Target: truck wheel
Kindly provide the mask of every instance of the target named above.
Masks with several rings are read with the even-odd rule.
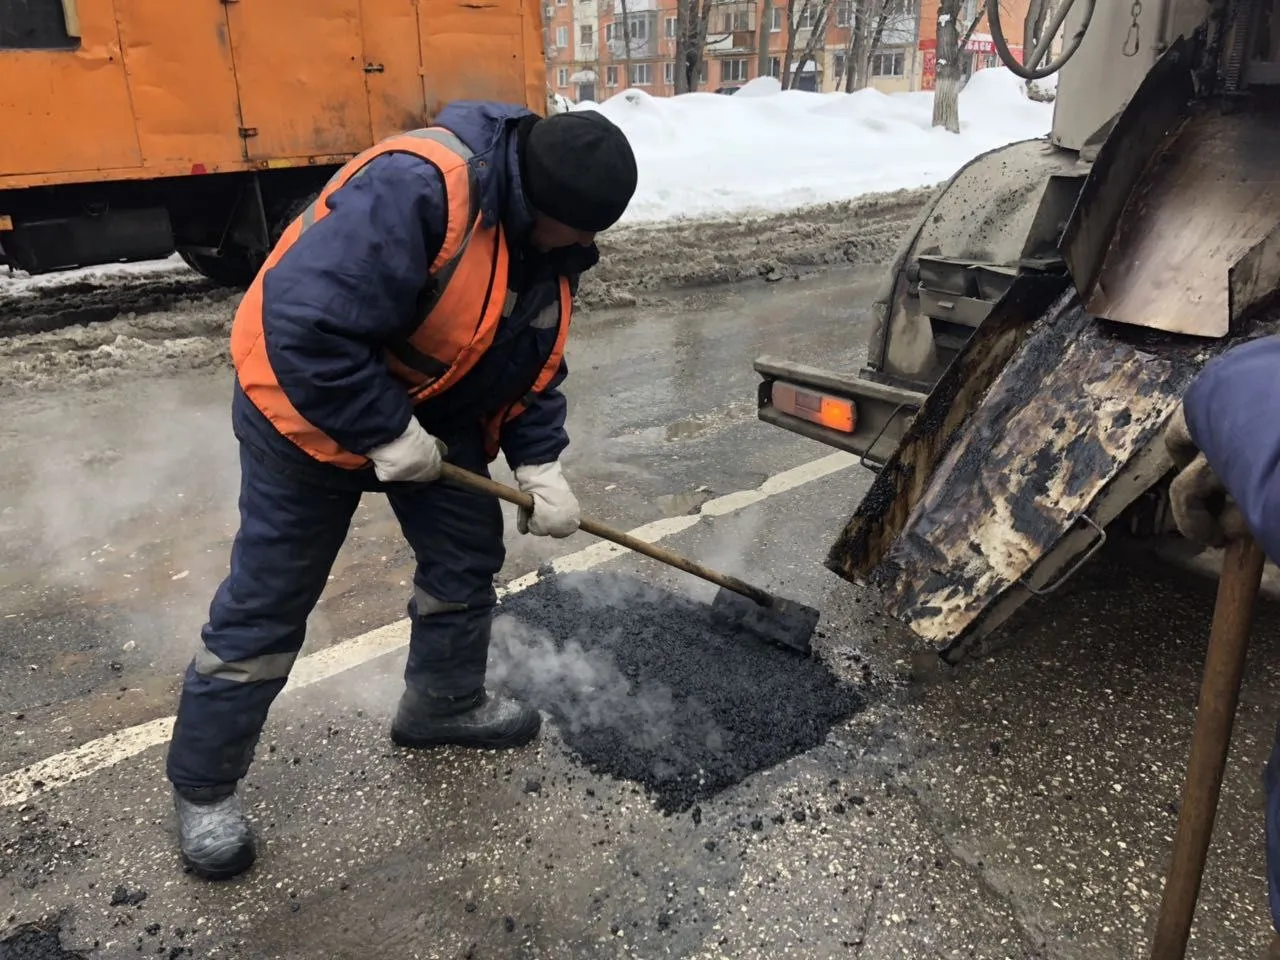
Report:
[[[257,271],[257,267],[245,251],[235,251],[221,257],[181,250],[179,254],[190,267],[209,279],[221,285],[245,289],[251,284]]]

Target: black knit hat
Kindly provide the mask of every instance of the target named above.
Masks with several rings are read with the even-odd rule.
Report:
[[[634,156],[627,138],[620,128],[596,111],[581,111],[554,115],[538,120],[529,131],[523,145],[521,164],[525,195],[533,208],[551,218],[577,230],[598,232],[611,226],[622,216],[636,188],[637,170]]]

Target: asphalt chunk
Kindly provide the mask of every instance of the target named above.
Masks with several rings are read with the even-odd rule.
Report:
[[[0,960],[84,960],[86,954],[63,949],[60,939],[60,928],[56,922],[24,924],[9,935],[0,940]]]
[[[749,636],[736,636],[710,620],[709,606],[621,574],[593,572],[546,576],[532,587],[503,599],[495,619],[490,678],[551,716],[573,755],[593,772],[641,784],[663,812],[681,812],[754,774],[822,743],[831,727],[865,707],[861,693],[841,683],[818,658],[804,658]]]

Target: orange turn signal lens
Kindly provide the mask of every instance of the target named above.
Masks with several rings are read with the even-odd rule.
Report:
[[[843,433],[853,433],[857,422],[856,407],[852,400],[808,391],[780,381],[774,381],[771,393],[773,406],[782,412]]]

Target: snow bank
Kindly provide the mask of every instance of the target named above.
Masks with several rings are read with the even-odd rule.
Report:
[[[781,212],[802,206],[854,198],[863,194],[926,186],[943,181],[974,156],[1012,141],[1043,136],[1050,129],[1053,106],[1028,99],[1024,83],[1003,67],[977,72],[960,95],[961,132],[956,136],[931,127],[933,94],[926,92],[886,95],[873,90],[832,94],[783,91],[777,80],[763,77],[747,83],[733,96],[699,93],[657,99],[633,88],[602,103],[574,103],[558,96],[549,105],[555,110],[597,110],[620,125],[634,146],[639,166],[639,188],[623,222],[648,222],[679,218],[703,218]],[[7,278],[0,267],[0,294],[111,275],[187,269],[178,257],[163,261],[91,268],[37,278]]]
[[[933,93],[923,92],[886,95],[874,90],[830,94],[784,91],[772,77],[753,80],[732,96],[700,93],[658,99],[630,89],[600,104],[576,103],[573,110],[595,109],[620,125],[629,137],[638,158],[639,187],[624,222],[776,212],[800,206],[854,198],[862,194],[931,185],[944,180],[974,156],[1010,142],[1048,134],[1053,106],[1028,99],[1023,82],[1002,67],[977,72],[960,95],[961,132],[957,136],[931,126]]]

